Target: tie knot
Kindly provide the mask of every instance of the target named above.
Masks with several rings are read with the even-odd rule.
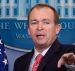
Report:
[[[36,57],[37,62],[38,61],[41,61],[42,57],[43,57],[42,54],[38,54]]]

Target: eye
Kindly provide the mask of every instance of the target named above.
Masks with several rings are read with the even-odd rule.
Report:
[[[38,23],[36,22],[31,22],[32,25],[33,23],[33,25]]]
[[[45,24],[50,24],[50,23],[49,19],[44,19],[41,21]]]
[[[45,24],[49,24],[49,22],[47,21],[42,22]]]
[[[34,21],[30,22],[30,24],[34,25],[38,23],[37,21]]]
[[[33,25],[37,24],[39,22],[35,19],[31,19],[33,20],[30,20],[30,24]]]

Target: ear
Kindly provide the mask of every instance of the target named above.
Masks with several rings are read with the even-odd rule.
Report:
[[[56,27],[56,34],[59,34],[61,28],[60,24],[57,24]]]

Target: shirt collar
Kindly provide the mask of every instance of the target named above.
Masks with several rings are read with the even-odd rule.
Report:
[[[35,48],[34,46],[34,57],[35,59],[37,55],[40,54]],[[44,50],[41,54],[44,56],[51,46],[50,46]]]

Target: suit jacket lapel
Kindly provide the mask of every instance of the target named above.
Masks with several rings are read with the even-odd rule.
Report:
[[[34,53],[34,50],[31,50],[33,51],[29,53],[27,60],[25,67],[25,70],[23,71],[28,71],[30,64],[32,57]]]
[[[40,64],[37,71],[42,71],[42,70],[45,66],[47,62],[48,64],[48,59],[49,61],[51,57],[52,59],[52,56],[56,54],[56,52],[58,52],[60,45],[58,41],[56,40],[52,45],[48,51],[43,58],[41,63]]]

